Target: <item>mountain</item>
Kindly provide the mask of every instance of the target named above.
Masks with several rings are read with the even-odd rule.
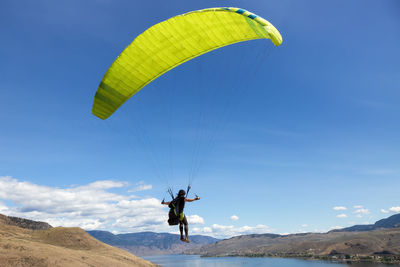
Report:
[[[86,266],[137,266],[144,267],[157,266],[152,263],[139,258],[125,251],[105,244],[97,240],[80,228],[51,227],[49,224],[15,217],[10,217],[0,214],[0,266],[69,266],[73,267]]]
[[[307,233],[286,235],[264,234],[242,235],[223,240],[183,252],[186,254],[196,254],[204,256],[252,256],[295,257],[318,259],[353,260],[354,261],[361,260],[384,261],[400,263],[400,234],[399,215],[394,215],[388,218],[378,221],[374,224],[360,227],[356,226],[328,232],[329,233]]]
[[[269,235],[247,235],[235,237],[214,243],[195,249],[185,252],[185,254],[194,254],[213,257],[224,256],[290,257],[296,257],[316,259],[371,260],[379,261],[384,260],[400,263],[400,228],[394,228],[392,229],[383,229],[366,232],[341,232],[319,233],[311,233],[273,236]]]
[[[140,256],[163,254],[179,254],[189,249],[193,249],[198,247],[218,241],[219,240],[208,236],[196,235],[190,236],[190,244],[180,241],[180,236],[176,234],[162,233],[146,232],[123,234],[119,234],[115,235],[106,231],[88,231],[88,233],[97,239],[105,243],[116,247],[121,248]]]
[[[387,218],[379,220],[373,224],[367,225],[355,225],[350,227],[339,229],[332,230],[331,232],[343,232],[364,231],[370,231],[378,229],[387,228],[392,228],[399,227],[400,225],[400,214],[396,214]]]

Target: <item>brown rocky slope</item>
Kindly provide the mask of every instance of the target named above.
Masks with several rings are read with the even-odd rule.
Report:
[[[97,240],[80,228],[52,227],[45,223],[38,222],[12,217],[5,216],[0,214],[0,266],[69,266],[73,267],[86,266],[129,266],[148,267],[156,265],[137,257],[130,253],[125,251],[105,244]]]
[[[400,262],[400,227],[388,229],[381,229],[365,232],[344,232],[312,233],[285,235],[263,234],[239,236],[217,242],[185,253],[190,254],[199,254],[205,256],[235,256],[288,257],[299,257],[321,259],[368,260],[379,261],[386,260],[397,263]]]

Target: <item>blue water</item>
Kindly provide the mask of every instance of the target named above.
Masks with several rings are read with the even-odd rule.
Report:
[[[279,267],[350,267],[383,267],[394,266],[390,265],[371,263],[356,263],[346,264],[320,261],[316,261],[296,259],[272,258],[255,258],[233,257],[203,258],[196,255],[162,255],[158,256],[151,256],[141,257],[163,267],[229,267],[235,267],[239,266],[252,267],[258,266]]]

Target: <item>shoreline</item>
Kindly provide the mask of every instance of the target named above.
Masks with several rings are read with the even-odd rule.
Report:
[[[197,256],[204,257],[216,258],[221,257],[232,257],[255,258],[291,258],[305,260],[326,261],[345,264],[346,263],[359,263],[363,262],[378,263],[387,264],[400,265],[400,256],[396,255],[388,256],[382,256],[376,255],[372,256],[366,255],[337,255],[333,256],[327,255],[287,255],[265,254],[246,254],[244,255],[218,255],[214,256],[208,255],[199,255]],[[185,255],[196,255],[194,254],[182,254]]]

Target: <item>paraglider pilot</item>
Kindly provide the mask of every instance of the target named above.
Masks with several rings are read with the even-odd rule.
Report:
[[[185,202],[192,202],[196,200],[200,200],[200,197],[196,196],[194,199],[190,199],[185,197],[186,193],[185,190],[181,189],[178,193],[177,197],[175,197],[172,201],[168,202],[162,201],[161,204],[168,205],[170,209],[168,221],[169,225],[177,225],[179,222],[180,235],[180,239],[181,241],[189,243],[190,242],[188,238],[188,224],[184,211]],[[185,238],[183,235],[183,227],[185,231]]]

